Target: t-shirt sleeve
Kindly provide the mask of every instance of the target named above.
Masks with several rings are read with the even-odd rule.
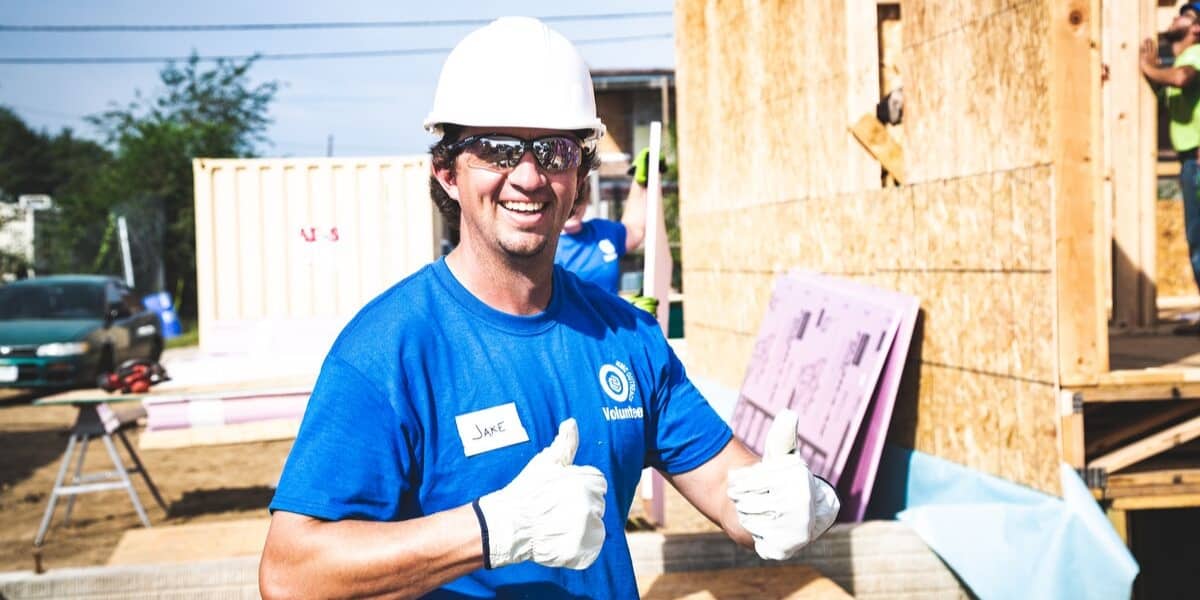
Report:
[[[622,223],[618,222],[614,222],[613,232],[613,240],[618,256],[625,256],[627,253],[626,243],[627,237],[627,227]]]
[[[1173,66],[1189,66],[1200,71],[1200,45],[1194,45],[1190,46],[1175,59]]]
[[[275,495],[269,507],[270,511],[283,510],[326,520],[358,519],[373,520],[394,520],[398,515],[402,496],[409,490],[409,474],[413,462],[411,449],[401,431],[401,419],[386,393],[351,364],[331,353],[324,363],[308,403],[300,430],[287,460]]]
[[[719,453],[732,438],[732,431],[690,381],[681,362],[663,338],[662,343],[667,357],[663,364],[663,384],[654,396],[655,408],[654,420],[647,458],[647,466],[651,466],[673,475],[690,471],[702,465]]]

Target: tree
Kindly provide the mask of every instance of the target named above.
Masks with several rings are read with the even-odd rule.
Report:
[[[195,54],[183,64],[169,63],[159,74],[165,90],[153,97],[143,97],[140,92],[125,107],[116,107],[88,118],[103,134],[105,143],[113,150],[114,158],[98,180],[98,190],[103,205],[122,214],[161,215],[161,245],[162,274],[166,287],[175,293],[181,315],[196,315],[194,213],[192,159],[199,157],[253,157],[257,143],[266,141],[263,134],[271,122],[267,110],[279,86],[274,81],[253,85],[248,74],[254,59],[243,62],[220,60],[212,68],[204,68]],[[95,246],[99,261],[106,260],[100,242]],[[109,230],[106,219],[98,224]]]
[[[94,201],[93,185],[97,175],[111,159],[109,152],[97,143],[75,137],[73,131],[67,127],[55,135],[30,129],[11,109],[0,106],[0,189],[0,201],[13,203],[23,194],[47,194],[54,198],[56,206],[86,206]],[[38,271],[77,271],[76,241],[88,239],[84,229],[77,229],[66,235],[45,235],[39,228],[36,258],[31,266],[24,257],[5,255],[0,271],[7,273],[23,272],[28,267],[36,266]],[[56,223],[53,215],[48,219],[39,218],[38,225]]]

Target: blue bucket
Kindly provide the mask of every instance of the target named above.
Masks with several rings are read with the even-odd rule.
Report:
[[[164,291],[160,291],[143,297],[143,303],[147,309],[156,313],[159,317],[164,338],[169,339],[181,335],[182,328],[173,307],[173,302],[170,294]]]

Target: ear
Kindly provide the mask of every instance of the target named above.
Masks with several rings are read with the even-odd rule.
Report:
[[[449,197],[458,203],[459,199],[459,193],[456,182],[453,161],[449,167],[441,168],[431,164],[431,174],[438,182]]]
[[[572,209],[572,213],[580,209],[581,204],[585,204],[591,200],[588,196],[590,192],[590,182],[588,177],[579,177],[576,186],[576,194]]]

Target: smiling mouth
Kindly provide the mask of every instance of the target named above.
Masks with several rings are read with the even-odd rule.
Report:
[[[500,205],[507,210],[522,214],[536,214],[544,211],[548,205],[547,203],[529,202],[512,201],[508,202],[501,202]]]

